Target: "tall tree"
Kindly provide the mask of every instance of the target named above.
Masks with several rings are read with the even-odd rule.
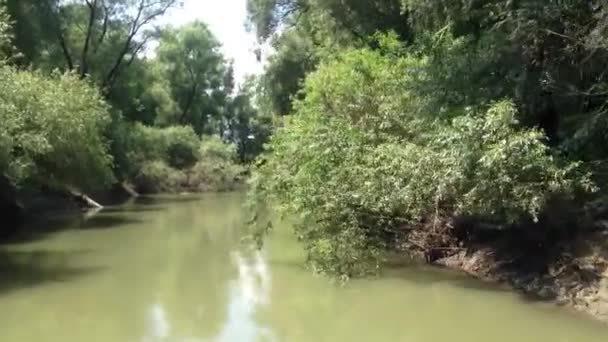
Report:
[[[220,44],[205,24],[198,21],[179,28],[168,28],[164,30],[157,51],[157,61],[162,77],[166,80],[171,94],[179,109],[177,113],[166,113],[159,118],[161,124],[173,124],[192,125],[200,135],[207,127],[210,119],[219,117],[226,99],[232,90],[230,77],[226,77],[230,72],[220,51]]]
[[[224,123],[223,138],[230,141],[237,146],[237,152],[241,162],[250,162],[263,152],[263,145],[268,142],[272,131],[272,117],[269,113],[265,113],[254,103],[255,97],[254,95],[256,83],[256,79],[252,77],[248,77],[243,83],[236,94],[231,98],[227,104],[223,122]]]
[[[76,72],[80,77],[91,76],[105,90],[111,88],[122,73],[137,57],[145,49],[146,45],[157,33],[153,29],[154,22],[170,9],[181,5],[181,0],[43,0],[39,1],[25,0],[11,0],[9,8],[16,15],[18,44],[36,64],[46,66],[50,69],[59,67]],[[37,42],[33,35],[40,35],[43,39]],[[37,21],[45,24],[42,26],[36,25]]]
[[[374,46],[375,41],[368,38],[377,32],[395,31],[404,41],[413,39],[408,18],[408,13],[403,11],[400,0],[323,0],[248,0],[249,23],[255,31],[260,41],[270,41],[276,53],[271,56],[264,75],[261,79],[263,94],[272,105],[275,114],[286,115],[292,111],[292,100],[300,97],[299,92],[306,74],[314,70],[321,59],[345,47]]]

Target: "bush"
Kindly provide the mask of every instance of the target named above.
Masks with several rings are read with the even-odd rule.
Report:
[[[144,193],[175,192],[190,191],[194,192],[211,191],[228,191],[235,190],[241,183],[241,177],[245,170],[242,166],[236,163],[236,146],[226,144],[216,137],[204,137],[203,141],[197,141],[197,153],[192,153],[191,139],[178,130],[167,131],[158,129],[151,129],[147,127],[143,129],[147,138],[142,140],[148,141],[157,139],[156,149],[161,143],[169,141],[166,153],[160,153],[163,149],[152,151],[143,152],[139,154],[139,158],[163,157],[163,159],[149,160],[143,160],[136,173],[133,177],[133,181],[138,190]],[[193,160],[194,156],[198,158]]]
[[[187,176],[183,171],[177,170],[172,168],[163,161],[152,161],[144,163],[134,180],[135,183],[139,192],[144,193],[161,193],[165,192],[169,193],[178,191],[184,187],[187,181]]]
[[[520,128],[515,118],[516,111],[510,102],[501,102],[488,107],[463,111],[453,119],[436,119],[436,115],[425,111],[427,101],[413,91],[418,80],[424,79],[424,61],[410,56],[401,57],[368,50],[357,50],[347,52],[324,64],[306,80],[305,98],[295,104],[295,113],[271,140],[265,164],[256,171],[252,181],[252,202],[277,203],[282,213],[296,217],[295,232],[306,248],[310,264],[316,271],[347,277],[376,271],[382,251],[390,246],[386,241],[397,231],[422,227],[421,222],[441,216],[474,215],[502,222],[513,222],[526,218],[535,218],[547,200],[555,194],[572,194],[578,188],[592,189],[587,176],[578,173],[578,164],[564,162],[550,154],[539,131]],[[267,232],[264,226],[258,226],[257,235]]]
[[[207,136],[203,138],[203,139],[199,147],[199,154],[203,159],[211,161],[226,162],[232,162],[236,161],[237,157],[237,147],[233,144],[227,144],[220,139],[219,137],[215,136]]]
[[[48,76],[29,71],[20,71],[8,66],[0,66],[0,146],[0,172],[7,174],[14,184],[29,180],[53,186],[70,186],[82,188],[98,188],[111,183],[113,176],[111,170],[112,159],[108,152],[108,145],[102,135],[111,120],[107,106],[96,89],[77,77],[67,74],[55,74]]]
[[[200,154],[201,158],[191,170],[189,180],[190,187],[202,191],[228,191],[235,190],[242,182],[241,178],[245,170],[243,166],[237,164],[237,150],[236,146],[225,143],[216,136],[204,138],[200,146]]]
[[[164,128],[150,127],[136,122],[131,128],[129,136],[128,149],[129,149],[128,158],[135,165],[134,172],[137,173],[138,169],[146,163],[150,161],[163,161],[168,165],[177,169],[185,169],[195,164],[199,157],[199,151],[200,139],[191,127],[183,126],[175,126]]]
[[[188,168],[194,165],[199,158],[200,137],[194,132],[193,128],[189,126],[185,127],[181,126],[174,126],[163,129],[166,141],[166,159],[170,166],[180,169]]]
[[[176,142],[169,145],[167,149],[167,160],[170,166],[177,169],[185,169],[193,166],[197,161],[198,157],[195,152],[196,150],[186,143],[182,142]]]

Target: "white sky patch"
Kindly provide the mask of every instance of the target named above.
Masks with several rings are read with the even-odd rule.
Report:
[[[171,11],[161,22],[165,23],[180,26],[198,19],[206,23],[222,45],[222,50],[226,58],[234,60],[235,76],[237,84],[241,83],[246,75],[262,73],[263,63],[258,62],[254,51],[256,47],[256,37],[254,32],[247,32],[245,25],[247,15],[246,4],[247,0],[185,0],[183,8]]]

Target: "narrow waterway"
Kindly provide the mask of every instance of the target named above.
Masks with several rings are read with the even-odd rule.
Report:
[[[566,310],[547,304],[532,302],[515,293],[448,272],[417,266],[395,268],[387,271],[380,279],[356,280],[343,287],[331,284],[325,279],[315,277],[302,267],[303,255],[287,230],[279,228],[263,253],[245,253],[240,244],[244,218],[241,194],[211,194],[200,196],[163,197],[142,200],[119,208],[110,209],[86,219],[57,222],[40,223],[18,241],[0,247],[0,342],[193,342],[197,341],[244,342],[260,341],[351,342],[367,341],[448,342],[604,342],[608,341],[608,327]]]

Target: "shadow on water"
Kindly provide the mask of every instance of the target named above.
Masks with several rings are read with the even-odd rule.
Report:
[[[194,195],[190,195],[186,194],[186,195],[159,196],[142,196],[137,198],[133,203],[139,206],[162,206],[166,204],[172,204],[183,203],[196,202],[201,200],[201,194]]]
[[[394,278],[400,280],[418,284],[423,286],[438,285],[442,284],[450,286],[478,291],[499,292],[513,292],[508,286],[497,283],[484,281],[463,273],[443,268],[416,263],[412,263],[408,265],[398,264],[400,265],[385,265],[386,273],[381,277],[388,278]]]
[[[0,240],[0,245],[6,245],[27,243],[41,240],[47,238],[51,235],[69,230],[98,230],[122,227],[126,225],[141,223],[143,221],[136,218],[120,215],[117,210],[113,214],[107,213],[103,210],[95,213],[72,215],[42,217],[27,223],[11,237],[4,240]]]
[[[37,218],[26,223],[22,226],[19,229],[16,233],[9,237],[0,241],[0,246],[5,245],[11,245],[32,242],[44,239],[53,234],[63,231],[74,228],[74,224],[79,221],[81,217],[58,216],[54,217],[45,217]]]
[[[408,265],[385,265],[388,274],[382,276],[385,278],[395,278],[400,280],[418,284],[423,286],[440,285],[441,284],[468,290],[510,294],[516,294],[519,299],[527,303],[550,303],[555,299],[551,297],[545,297],[529,292],[520,291],[503,282],[493,281],[485,281],[459,271],[417,263],[413,263]]]
[[[312,271],[306,266],[305,262],[299,259],[293,260],[279,260],[271,259],[267,262],[275,269],[288,270],[292,272],[303,272],[312,273]]]
[[[118,207],[108,207],[104,208],[102,212],[105,214],[120,213],[137,213],[158,212],[166,209],[167,207],[159,205],[149,205],[147,206],[140,206]]]
[[[99,229],[107,229],[119,227],[126,225],[138,224],[143,222],[142,220],[131,217],[126,217],[123,215],[115,215],[102,213],[94,216],[85,220],[81,220],[74,228],[84,229],[88,230]]]
[[[25,289],[52,282],[62,283],[72,281],[82,277],[103,271],[105,267],[82,267],[70,266],[69,262],[76,259],[80,256],[90,252],[85,250],[77,251],[50,251],[46,250],[26,251],[16,251],[0,250],[0,295],[13,291]]]

